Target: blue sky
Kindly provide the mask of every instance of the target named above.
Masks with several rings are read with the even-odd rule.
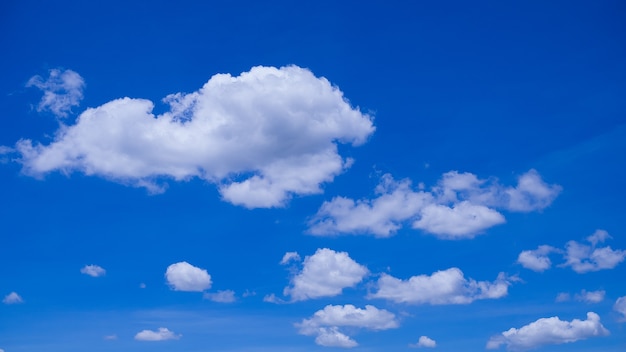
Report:
[[[626,169],[626,88],[625,5],[618,1],[441,2],[409,4],[395,1],[337,2],[155,2],[8,1],[0,5],[1,80],[0,85],[0,218],[2,222],[0,253],[0,351],[319,351],[349,349],[356,351],[459,350],[623,351],[626,347],[626,227],[623,221]]]

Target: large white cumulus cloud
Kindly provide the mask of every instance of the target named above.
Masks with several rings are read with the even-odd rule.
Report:
[[[158,115],[152,113],[155,104],[148,100],[126,98],[115,100],[83,112],[74,125],[60,127],[53,141],[46,145],[23,139],[15,145],[20,154],[24,172],[37,176],[53,171],[85,173],[136,186],[143,186],[155,191],[162,190],[157,181],[161,176],[181,181],[196,177],[217,184],[222,197],[229,202],[251,208],[282,206],[293,195],[303,195],[321,192],[321,184],[331,181],[352,162],[338,154],[337,143],[363,144],[374,131],[371,117],[351,106],[341,91],[326,79],[316,77],[308,70],[295,66],[281,67],[255,67],[239,76],[216,74],[198,91],[188,94],[176,93],[163,99],[171,107],[168,112]]]

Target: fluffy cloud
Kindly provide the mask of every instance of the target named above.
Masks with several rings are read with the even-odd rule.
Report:
[[[574,295],[573,298],[578,301],[589,303],[598,303],[604,300],[606,292],[603,290],[591,291],[587,291],[583,289],[580,293]],[[571,294],[563,292],[558,294],[556,298],[556,302],[563,302],[571,300]]]
[[[409,347],[418,348],[426,347],[427,348],[432,348],[436,347],[436,341],[426,336],[421,336],[416,344],[410,344]]]
[[[280,262],[281,265],[284,265],[292,261],[300,261],[301,258],[297,252],[286,252],[281,261]]]
[[[34,76],[27,82],[26,87],[38,87],[44,94],[37,107],[37,111],[49,111],[58,117],[65,117],[71,112],[71,108],[79,105],[83,97],[83,91],[85,84],[83,78],[77,73],[71,70],[53,69],[49,71],[49,77],[46,79],[38,75]]]
[[[600,318],[595,312],[588,312],[586,320],[575,319],[570,322],[561,320],[557,317],[542,318],[518,329],[512,328],[490,339],[487,344],[487,349],[496,349],[505,344],[509,350],[527,350],[547,345],[569,343],[593,337],[605,336],[609,335],[609,331],[600,323]]]
[[[330,347],[343,347],[348,348],[357,346],[356,342],[339,330],[342,327],[362,328],[375,331],[391,329],[399,326],[394,314],[386,310],[377,308],[371,305],[366,305],[364,309],[358,308],[353,305],[328,305],[322,310],[317,311],[311,318],[305,319],[300,323],[295,325],[299,328],[299,333],[308,336],[317,336],[315,342],[319,345]]]
[[[16,144],[25,173],[37,176],[57,170],[66,173],[76,172],[103,177],[118,182],[147,188],[154,192],[163,191],[158,183],[163,177],[179,181],[197,177],[217,185],[224,200],[250,208],[284,206],[291,196],[322,193],[321,184],[331,181],[351,164],[351,160],[342,158],[338,152],[338,143],[363,144],[374,131],[371,117],[350,106],[340,90],[324,78],[315,77],[310,71],[296,66],[281,67],[256,67],[235,77],[228,74],[216,74],[200,90],[187,94],[178,93],[167,96],[163,101],[171,106],[168,112],[155,116],[152,112],[154,104],[148,100],[125,98],[112,101],[83,112],[74,125],[62,126],[57,132],[54,140],[49,146],[22,139]]]
[[[617,299],[613,307],[614,310],[622,315],[622,319],[626,322],[626,296],[622,296]]]
[[[524,267],[531,270],[539,272],[545,271],[551,267],[552,263],[548,256],[551,252],[559,252],[556,248],[546,245],[542,245],[535,250],[527,250],[523,251],[519,254],[517,262],[521,264]]]
[[[546,184],[535,170],[531,170],[519,177],[517,187],[503,187],[494,180],[481,180],[475,174],[453,171],[443,174],[441,179],[430,191],[414,190],[411,186],[411,181],[406,179],[398,181],[388,174],[383,175],[380,184],[375,188],[376,197],[372,199],[355,200],[343,197],[336,197],[330,201],[324,202],[309,224],[309,232],[314,235],[369,234],[379,237],[387,237],[392,235],[406,223],[410,222],[414,228],[448,239],[471,238],[491,227],[504,223],[506,218],[495,209],[522,212],[536,211],[547,207],[560,192],[561,186]]]
[[[438,271],[430,275],[418,275],[405,280],[399,279],[383,273],[376,283],[376,292],[370,294],[368,298],[380,298],[390,300],[398,303],[439,305],[448,304],[467,304],[480,299],[497,299],[507,295],[511,281],[502,272],[494,282],[482,281],[477,281],[473,279],[466,279],[462,271],[457,268],[451,268],[446,270]]]
[[[183,336],[179,334],[178,335],[166,328],[162,327],[155,331],[148,330],[144,330],[136,334],[134,338],[139,341],[158,341],[175,340],[179,339]]]
[[[15,292],[12,292],[7,295],[6,295],[2,301],[5,304],[16,304],[23,303],[24,301],[20,295]]]
[[[187,291],[200,292],[210,288],[212,284],[211,277],[206,270],[194,266],[186,262],[179,262],[169,266],[166,271],[165,276],[168,283],[173,290],[180,291]]]
[[[80,269],[80,273],[94,277],[100,277],[105,275],[107,271],[103,268],[97,265],[87,265]]]
[[[215,293],[204,293],[203,297],[206,299],[216,302],[221,303],[231,303],[235,301],[236,300],[235,293],[234,291],[230,290],[222,290],[224,291],[219,291]]]
[[[291,296],[293,301],[298,301],[329,296],[335,296],[341,294],[343,289],[354,286],[363,280],[364,276],[368,274],[367,268],[357,263],[345,252],[336,252],[328,248],[319,249],[311,256],[305,257],[301,271],[294,276],[291,281],[291,285],[285,288],[283,294]]]

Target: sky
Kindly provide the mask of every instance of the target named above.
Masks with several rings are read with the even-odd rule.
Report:
[[[26,1],[0,3],[0,216],[0,352],[165,351],[488,351],[625,351],[626,336],[626,226],[623,220],[626,171],[626,7],[622,1],[428,2],[374,1],[353,2],[223,1]]]

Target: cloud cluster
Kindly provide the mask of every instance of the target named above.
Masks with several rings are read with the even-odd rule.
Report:
[[[178,291],[201,292],[210,288],[212,284],[211,277],[205,269],[196,267],[186,262],[179,262],[169,266],[166,270],[165,277],[170,287],[174,290]]]
[[[453,171],[444,174],[436,186],[429,191],[412,189],[410,180],[406,179],[398,181],[388,174],[383,175],[380,184],[375,188],[376,198],[356,200],[344,197],[336,197],[324,203],[310,222],[309,232],[314,235],[369,234],[379,237],[390,237],[408,221],[413,227],[446,239],[471,238],[489,228],[505,222],[505,217],[495,209],[503,209],[515,212],[526,212],[542,210],[552,203],[561,190],[560,186],[546,184],[536,170],[531,170],[519,177],[516,187],[506,187],[498,184],[496,180],[484,180],[471,173],[461,173]]]
[[[16,145],[25,173],[38,176],[57,170],[64,173],[79,172],[159,192],[164,189],[159,183],[163,178],[181,181],[197,177],[217,185],[220,193],[225,201],[250,208],[283,206],[294,195],[308,195],[322,192],[321,184],[331,181],[352,163],[338,154],[338,143],[361,145],[375,130],[371,117],[352,107],[338,88],[325,79],[314,76],[309,70],[294,66],[279,68],[258,66],[238,76],[216,74],[200,90],[187,94],[178,93],[167,96],[163,101],[169,105],[169,111],[155,116],[152,112],[154,104],[149,100],[125,98],[114,100],[97,107],[85,110],[73,125],[61,126],[50,144],[45,145],[28,140],[20,140]]]
[[[49,77],[46,79],[38,75],[31,77],[25,86],[39,88],[44,94],[37,107],[37,111],[48,111],[59,117],[67,117],[68,113],[71,113],[71,108],[79,105],[83,97],[83,91],[85,83],[82,77],[74,71],[70,70],[51,69],[49,72]]]
[[[573,298],[574,300],[587,303],[598,303],[604,300],[606,292],[603,290],[592,291],[588,291],[583,289],[581,292],[574,295]],[[572,298],[569,293],[564,292],[557,295],[556,302],[562,302],[568,301]]]
[[[506,345],[508,349],[516,351],[534,349],[545,345],[569,343],[593,337],[607,336],[610,332],[600,323],[600,318],[595,312],[588,312],[586,320],[575,319],[571,321],[562,321],[558,317],[542,318],[518,329],[512,328],[490,339],[487,344],[487,349],[498,349],[501,345]]]
[[[80,269],[80,273],[94,277],[100,277],[105,275],[107,271],[103,268],[97,265],[87,265]]]
[[[180,339],[183,335],[176,334],[168,329],[162,327],[155,331],[149,330],[144,330],[136,334],[134,338],[139,341],[157,341],[176,340]]]
[[[355,261],[345,252],[337,252],[327,248],[323,248],[316,251],[313,255],[305,257],[302,268],[291,280],[291,285],[285,288],[283,294],[286,296],[291,296],[292,301],[299,301],[324,297],[335,296],[341,294],[344,288],[354,287],[357,284],[369,273],[368,269]]]
[[[346,305],[327,305],[324,309],[317,311],[310,319],[305,319],[300,323],[295,325],[299,328],[299,333],[308,336],[316,336],[316,344],[328,347],[339,347],[350,348],[358,345],[356,341],[339,330],[343,327],[359,328],[377,331],[397,328],[399,325],[394,314],[386,310],[377,308],[371,305],[366,305],[364,309],[358,308],[353,305],[348,304]]]
[[[606,269],[612,269],[626,259],[626,250],[613,250],[610,246],[602,247],[597,247],[597,245],[612,237],[605,230],[597,230],[591,235],[585,239],[590,245],[574,241],[570,241],[566,243],[564,250],[545,245],[540,246],[535,250],[528,250],[522,251],[518,257],[518,263],[528,269],[539,272],[544,271],[550,268],[552,263],[548,256],[551,253],[561,253],[566,261],[559,266],[564,267],[571,267],[576,273],[584,273]]]
[[[4,304],[8,304],[8,305],[12,304],[16,304],[23,303],[24,301],[22,297],[18,294],[15,292],[11,292],[4,297],[2,301]]]
[[[457,268],[451,268],[446,270],[438,271],[430,275],[422,275],[414,276],[405,281],[386,274],[382,274],[376,284],[375,292],[370,294],[368,298],[378,298],[390,300],[397,303],[442,305],[447,304],[468,304],[476,300],[485,299],[497,299],[507,295],[511,282],[502,272],[494,282],[482,281],[477,281],[473,279],[466,279],[462,271]]]
[[[436,346],[436,341],[432,339],[427,336],[420,336],[420,337],[417,343],[413,344],[409,344],[409,347],[416,348],[435,348]]]

